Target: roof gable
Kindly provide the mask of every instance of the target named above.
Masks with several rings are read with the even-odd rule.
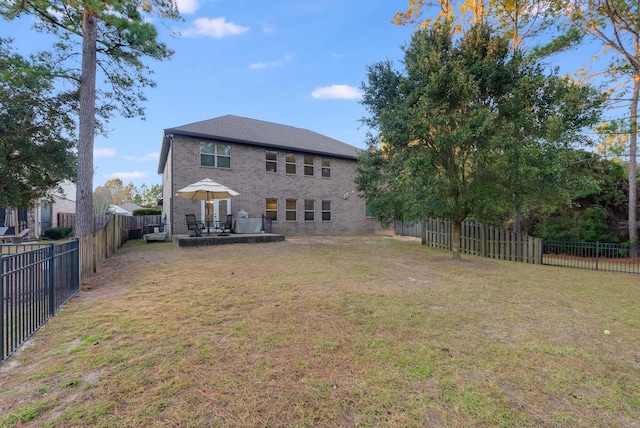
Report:
[[[286,125],[230,115],[226,115],[173,128],[165,129],[159,168],[158,172],[162,174],[168,151],[169,135],[179,135],[226,141],[240,144],[244,144],[311,153],[356,160],[359,152],[358,148],[309,130]]]

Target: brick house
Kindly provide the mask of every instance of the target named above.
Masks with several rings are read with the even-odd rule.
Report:
[[[185,214],[194,214],[200,219],[224,221],[227,215],[243,210],[251,217],[267,216],[272,219],[273,232],[286,235],[321,234],[371,233],[377,229],[377,221],[366,217],[365,202],[356,192],[355,181],[358,149],[352,146],[308,130],[242,117],[228,115],[164,130],[158,170],[162,174],[163,194],[163,217],[168,234],[188,234],[185,218]],[[238,192],[235,198],[208,202],[187,200],[176,195],[178,190],[204,178],[209,178]]]
[[[29,229],[27,236],[29,238],[35,238],[44,237],[44,232],[46,229],[58,226],[58,213],[74,213],[76,208],[75,196],[76,188],[74,183],[66,181],[59,185],[59,191],[54,192],[46,198],[43,198],[35,202],[33,207],[28,209],[20,208],[16,210],[14,216],[14,210],[9,208],[0,208],[0,226],[9,226],[9,230],[5,234],[14,234],[14,224],[17,219],[19,230]]]

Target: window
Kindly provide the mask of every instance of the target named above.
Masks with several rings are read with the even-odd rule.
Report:
[[[266,199],[266,207],[265,216],[273,221],[277,221],[277,199]]]
[[[305,211],[304,215],[305,217],[305,221],[309,221],[311,222],[315,221],[315,201],[313,200],[305,200],[304,203],[304,209]]]
[[[331,201],[329,201],[323,200],[321,204],[322,212],[322,221],[331,221]]]
[[[314,159],[312,155],[304,155],[304,175],[307,176],[314,176]]]
[[[368,218],[373,218],[372,210],[371,206],[367,201],[365,204],[365,217]]]
[[[266,171],[276,173],[277,171],[277,152],[268,150],[266,152]]]
[[[286,221],[288,221],[295,222],[297,219],[296,215],[297,207],[297,201],[294,199],[288,199],[287,198],[285,207],[286,213]]]
[[[293,153],[288,153],[285,158],[286,170],[286,174],[296,174],[297,164],[296,160],[297,162],[296,155]]]
[[[230,145],[210,142],[200,142],[200,160],[201,166],[224,168],[230,168],[230,162],[231,154]]]
[[[329,178],[331,177],[331,159],[329,158],[321,158],[321,173],[322,177]]]

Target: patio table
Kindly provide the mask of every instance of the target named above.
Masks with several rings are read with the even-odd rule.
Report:
[[[204,224],[204,231],[203,229],[204,234],[209,235],[212,233],[218,233],[222,231],[224,227],[225,223],[223,221],[209,220],[204,220],[200,222]]]

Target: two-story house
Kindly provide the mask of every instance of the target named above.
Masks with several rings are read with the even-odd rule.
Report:
[[[265,216],[272,219],[273,232],[286,235],[320,234],[370,233],[376,230],[378,224],[366,215],[365,202],[356,192],[354,181],[356,174],[358,149],[352,146],[309,130],[230,115],[164,130],[158,170],[162,174],[163,192],[163,215],[168,234],[188,234],[185,215],[194,214],[201,219],[224,220],[227,215],[243,210],[251,217]],[[178,190],[204,178],[209,178],[236,191],[240,194],[232,199],[208,201],[192,201],[177,196]]]

